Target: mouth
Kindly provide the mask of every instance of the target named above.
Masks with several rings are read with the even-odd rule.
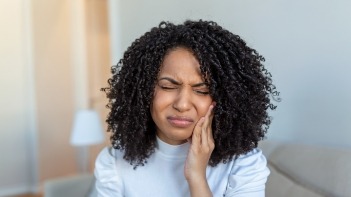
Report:
[[[172,126],[180,128],[185,128],[191,126],[193,124],[194,120],[190,118],[186,117],[170,116],[168,117],[167,118],[168,121]]]

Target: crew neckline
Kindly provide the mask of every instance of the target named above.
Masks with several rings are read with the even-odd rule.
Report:
[[[156,135],[157,149],[158,151],[164,155],[168,157],[175,158],[183,158],[187,157],[188,151],[190,146],[189,142],[184,143],[179,145],[172,145],[167,143],[163,141],[157,136]]]

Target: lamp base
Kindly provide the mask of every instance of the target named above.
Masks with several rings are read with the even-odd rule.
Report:
[[[78,146],[76,147],[77,159],[77,166],[80,174],[86,174],[90,172],[89,152],[89,146]]]

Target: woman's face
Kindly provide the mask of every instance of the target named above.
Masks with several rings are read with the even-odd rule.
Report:
[[[212,98],[209,94],[209,87],[205,82],[201,75],[199,63],[190,51],[184,48],[175,48],[166,55],[161,66],[154,92],[151,108],[151,114],[156,126],[158,137],[166,143],[175,145],[184,143],[192,134],[194,127],[199,119],[205,115],[212,102]]]

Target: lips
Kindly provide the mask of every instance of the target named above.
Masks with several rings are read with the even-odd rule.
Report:
[[[194,120],[190,118],[186,117],[181,117],[173,116],[169,116],[171,117],[167,117],[168,122],[173,126],[176,127],[181,128],[185,128],[191,126],[193,124]]]

